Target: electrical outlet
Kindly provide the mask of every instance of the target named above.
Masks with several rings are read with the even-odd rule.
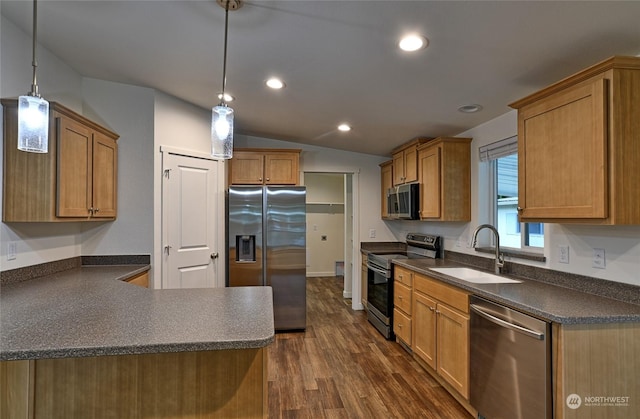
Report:
[[[376,230],[374,229],[370,229],[369,232],[369,238],[375,238],[376,236]]]
[[[17,243],[13,241],[8,243],[7,252],[7,260],[15,260],[17,256]]]
[[[606,264],[605,249],[601,248],[594,248],[593,251],[592,267],[594,268],[601,269],[606,269]]]
[[[559,263],[569,264],[569,246],[565,245],[561,245],[559,246],[558,247],[558,259]]]

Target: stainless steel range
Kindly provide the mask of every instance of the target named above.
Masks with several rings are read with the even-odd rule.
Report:
[[[409,233],[406,238],[407,248],[406,252],[390,253],[369,253],[367,260],[367,297],[368,319],[380,332],[387,339],[395,339],[392,328],[393,322],[393,260],[416,258],[442,258],[441,237],[437,236],[418,233]]]

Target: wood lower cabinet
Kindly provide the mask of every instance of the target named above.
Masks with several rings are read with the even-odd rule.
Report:
[[[365,254],[361,253],[362,262],[361,265],[361,302],[365,310],[368,308],[367,302],[368,282],[368,269],[366,263],[367,258]]]
[[[413,280],[413,305],[414,309],[413,320],[413,350],[415,355],[421,359],[467,401],[469,397],[469,317],[468,306],[469,296],[466,292],[424,275],[414,273]]]
[[[267,395],[267,348],[111,356],[10,361],[0,362],[0,418],[30,419],[143,418],[264,418],[268,416]]]
[[[591,224],[640,224],[640,178],[634,174],[640,164],[640,148],[637,143],[640,136],[640,100],[640,57],[613,57],[561,81],[510,105],[518,111],[518,201],[520,220],[524,222],[580,223]]]
[[[640,323],[584,324],[562,324],[552,323],[552,373],[554,418],[573,419],[625,419],[638,417],[640,394],[640,381],[637,376],[640,369]],[[568,406],[568,398],[571,394],[574,400],[580,397],[581,405]]]
[[[393,330],[397,338],[409,347],[412,347],[412,294],[413,272],[403,267],[396,265],[394,269],[394,286],[393,284],[394,301]]]
[[[389,217],[388,210],[387,194],[389,189],[393,187],[393,160],[391,160],[380,164],[381,170],[381,218],[384,219]]]
[[[147,288],[149,287],[149,274],[148,272],[144,272],[126,280],[127,283]]]
[[[233,157],[229,162],[229,185],[299,185],[299,158],[301,150],[285,149],[235,149],[233,153]]]
[[[420,219],[431,221],[471,221],[471,201],[470,138],[451,138],[439,137],[418,147],[418,178],[420,186]]]
[[[3,99],[4,121],[3,222],[103,221],[116,219],[117,213],[117,173],[118,135],[55,102],[50,102],[50,115],[49,152],[45,154],[29,153],[17,150],[17,101]]]

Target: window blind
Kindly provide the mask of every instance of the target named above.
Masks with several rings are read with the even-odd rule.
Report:
[[[513,154],[517,153],[517,135],[515,136],[509,137],[481,147],[479,149],[479,155],[480,161],[489,161],[493,160]]]

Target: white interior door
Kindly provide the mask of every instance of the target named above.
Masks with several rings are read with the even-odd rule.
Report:
[[[216,264],[223,263],[218,254],[216,239],[218,213],[221,203],[217,202],[218,193],[217,170],[218,161],[167,153],[163,153],[162,213],[163,225],[163,257],[162,288],[214,288],[218,282],[216,278]]]

